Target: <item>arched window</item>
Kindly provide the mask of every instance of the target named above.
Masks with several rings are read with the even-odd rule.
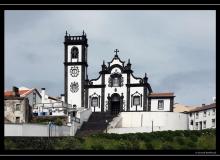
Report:
[[[77,59],[78,57],[79,52],[77,47],[73,47],[71,50],[71,58],[73,59]]]

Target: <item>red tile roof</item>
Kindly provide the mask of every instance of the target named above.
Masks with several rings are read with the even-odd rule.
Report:
[[[190,112],[195,112],[209,109],[214,108],[216,108],[216,103],[212,103],[212,104],[201,106],[203,107],[198,107],[189,111]]]
[[[13,96],[13,91],[5,91],[4,94],[4,96]],[[21,95],[26,94],[24,93],[31,91],[29,90],[19,90],[19,94]]]
[[[173,92],[168,92],[164,93],[153,93],[149,94],[149,97],[175,97]]]

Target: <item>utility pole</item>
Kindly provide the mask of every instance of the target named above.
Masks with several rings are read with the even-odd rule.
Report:
[[[107,133],[108,121],[106,118],[106,133]]]
[[[152,133],[153,131],[153,119],[152,121]]]

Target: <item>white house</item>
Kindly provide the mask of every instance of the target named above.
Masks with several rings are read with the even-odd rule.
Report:
[[[41,90],[41,94],[42,100],[41,102],[34,105],[33,114],[35,116],[60,116],[67,115],[68,109],[70,106],[66,104],[65,105],[64,98],[63,94],[61,94],[61,98],[55,98],[47,95],[46,92],[45,88],[43,88]]]
[[[197,107],[197,108],[192,110],[188,112],[188,120],[189,130],[199,130],[211,128],[216,128],[216,103],[214,103],[207,105],[203,104],[201,107]]]

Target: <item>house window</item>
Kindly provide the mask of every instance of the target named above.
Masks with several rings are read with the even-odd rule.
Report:
[[[73,47],[71,50],[71,55],[72,59],[77,59],[78,57],[79,52],[77,47]]]
[[[158,110],[163,110],[164,108],[164,100],[158,100]]]
[[[205,130],[206,126],[206,121],[203,121],[203,127]]]
[[[215,127],[215,119],[212,119],[212,127]]]
[[[16,123],[20,123],[20,117],[16,117]]]
[[[20,111],[21,109],[21,105],[20,104],[16,104],[16,111]]]
[[[203,116],[206,117],[206,112],[205,110]]]
[[[215,109],[213,109],[212,115],[215,115]]]
[[[96,107],[98,106],[98,97],[93,97],[92,100],[91,106]]]
[[[196,122],[196,130],[198,130],[198,122]]]
[[[198,119],[199,115],[197,111],[196,115],[196,119]]]
[[[191,120],[190,125],[193,125],[193,120]]]
[[[140,105],[140,96],[134,96],[133,99],[133,104],[134,106],[139,105]]]

